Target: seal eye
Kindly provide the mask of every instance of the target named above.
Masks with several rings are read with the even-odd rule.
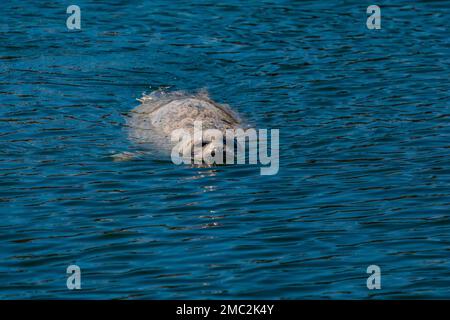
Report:
[[[208,145],[210,143],[203,141],[202,143],[202,147],[204,147]]]

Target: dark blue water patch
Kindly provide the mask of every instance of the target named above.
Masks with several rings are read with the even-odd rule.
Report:
[[[448,35],[449,1],[377,2],[382,11],[382,29],[366,29],[366,9],[370,2],[346,1],[340,4],[324,1],[228,1],[221,3],[206,1],[109,1],[100,3],[78,1],[82,14],[81,31],[66,30],[67,3],[56,1],[46,3],[9,1],[3,4],[0,19],[0,161],[0,299],[35,298],[128,298],[132,299],[235,298],[448,298],[450,231],[449,142],[449,89],[450,39]],[[260,176],[259,166],[241,165],[204,168],[178,166],[153,154],[126,162],[113,162],[111,155],[136,148],[128,139],[124,115],[140,103],[135,99],[156,89],[194,91],[206,87],[215,101],[227,103],[257,128],[280,129],[280,170],[276,176]],[[68,291],[66,269],[72,263],[82,267],[82,290]],[[375,263],[382,271],[382,290],[368,290],[366,268]]]

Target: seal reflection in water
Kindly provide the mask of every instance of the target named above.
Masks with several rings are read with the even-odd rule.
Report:
[[[180,91],[168,93],[159,91],[145,96],[138,100],[142,103],[130,112],[127,122],[129,129],[129,138],[142,146],[147,146],[169,155],[174,147],[184,149],[174,151],[182,153],[188,149],[192,162],[205,164],[204,155],[214,155],[219,152],[224,154],[231,151],[225,139],[218,141],[205,133],[209,129],[220,130],[226,137],[226,130],[243,129],[242,119],[228,106],[214,102],[205,91],[192,95]],[[183,143],[175,144],[171,138],[173,131],[182,129],[191,138],[187,140],[183,139]],[[136,154],[125,152],[113,157],[119,161],[134,158]],[[193,132],[195,127],[200,121],[203,133],[199,136]],[[233,143],[233,152],[237,145]]]

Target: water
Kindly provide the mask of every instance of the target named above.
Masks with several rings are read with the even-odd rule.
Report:
[[[151,1],[75,2],[81,9],[81,32],[66,30],[66,2],[10,1],[3,3],[0,15],[0,299],[33,298],[134,298],[146,299],[217,298],[450,298],[449,250],[450,246],[449,95],[450,40],[448,26],[450,1],[377,1],[382,10],[382,30],[366,29],[366,8],[373,2],[281,1]],[[259,166],[249,165],[203,168],[176,166],[166,159],[146,157],[127,162],[113,162],[110,155],[131,149],[124,126],[124,114],[139,104],[135,99],[158,88],[193,91],[206,87],[216,101],[229,104],[258,128],[280,129],[280,172],[273,176],[260,176]],[[82,291],[66,289],[66,268],[73,263],[82,269]],[[381,268],[382,290],[368,290],[366,268],[373,263]]]

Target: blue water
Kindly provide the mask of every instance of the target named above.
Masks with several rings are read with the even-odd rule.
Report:
[[[450,38],[449,33],[450,1],[302,1],[103,1],[99,3],[75,1],[2,1],[0,22],[0,298],[102,299],[263,298],[450,298],[450,126]],[[144,157],[126,162],[113,162],[110,155],[131,149],[124,125],[124,115],[138,104],[136,97],[158,89],[193,91],[206,87],[215,101],[229,104],[257,128],[280,129],[280,171],[274,176],[260,176],[259,166],[243,165],[202,168],[176,166],[166,159]],[[382,8],[382,30],[366,29],[366,7],[376,3]],[[81,31],[69,31],[66,26],[66,7],[73,3],[81,7]],[[66,289],[66,268],[73,263],[81,267],[81,290]],[[373,263],[381,268],[381,290],[368,290],[366,268]]]

